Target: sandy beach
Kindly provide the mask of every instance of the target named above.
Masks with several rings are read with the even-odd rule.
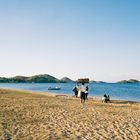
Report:
[[[92,98],[86,101],[85,105],[81,105],[79,97],[77,100],[75,97],[65,96],[58,96],[50,94],[42,93],[35,93],[27,91],[22,91],[6,89],[0,89],[0,140],[140,140],[140,103],[129,102],[127,101],[114,101],[110,103],[103,103],[99,100],[93,100]]]

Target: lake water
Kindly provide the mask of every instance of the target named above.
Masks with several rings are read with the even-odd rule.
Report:
[[[89,85],[88,83],[89,89],[89,96],[97,97],[101,97],[105,94],[110,95],[111,99],[115,100],[116,99],[123,100],[140,101],[140,84],[125,84],[107,83],[90,83]],[[43,92],[41,91],[46,92],[59,93],[63,94],[74,95],[73,91],[72,90],[75,85],[75,83],[16,83],[18,84],[12,83],[0,83],[0,88],[9,88],[18,89],[29,90]],[[57,87],[61,87],[61,90],[49,90],[48,92],[48,87]]]

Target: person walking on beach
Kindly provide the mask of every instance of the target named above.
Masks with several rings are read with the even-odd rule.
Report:
[[[88,91],[89,87],[87,86],[86,85],[85,97],[88,101]]]
[[[80,98],[81,96],[81,103],[84,103],[86,98],[86,93],[85,95],[86,89],[86,88],[84,84],[83,82],[80,88],[81,94]]]
[[[73,88],[73,92],[75,93],[76,99],[78,95],[78,85],[77,85]]]

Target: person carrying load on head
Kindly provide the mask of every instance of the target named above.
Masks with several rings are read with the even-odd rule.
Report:
[[[81,86],[79,86],[78,95],[78,97],[82,98],[81,99],[81,103],[84,103],[86,98],[88,94],[88,86],[85,86],[85,83],[89,83],[89,78],[81,78],[76,81],[79,83],[81,83]]]
[[[85,102],[86,96],[86,87],[84,83],[83,82],[80,88],[81,94],[81,103]]]

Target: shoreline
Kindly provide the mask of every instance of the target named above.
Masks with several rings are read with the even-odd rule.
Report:
[[[113,100],[122,100],[127,101],[140,102],[140,95],[138,91],[140,90],[140,86],[134,86],[134,84],[129,85],[128,83],[128,86],[123,86],[123,84],[118,86],[119,85],[115,86],[109,84],[105,85],[99,84],[100,85],[89,84],[89,96],[93,97],[99,99],[97,98],[101,99],[102,98],[104,94],[110,95],[110,98]],[[19,85],[21,84],[5,85],[6,84],[0,86],[6,88],[10,88],[23,90],[31,90],[35,92],[47,92],[55,94],[65,94],[69,96],[70,95],[74,96],[74,92],[72,90],[75,85],[68,84],[64,83],[65,84],[64,86],[62,82],[62,85],[45,83],[46,84],[35,84],[29,85],[31,84],[27,84]],[[54,87],[56,86],[61,87],[61,90],[55,91],[48,90],[48,87]]]
[[[71,95],[63,93],[59,93],[45,92],[40,91],[26,90],[21,89],[7,88],[0,88],[0,90],[5,90],[14,91],[28,93],[40,95],[50,96],[55,97],[69,97],[77,99],[81,100],[80,99],[79,97],[77,98],[75,98],[75,95]],[[129,103],[133,103],[140,104],[140,101],[125,100],[120,100],[114,99],[113,101],[112,99],[110,103],[123,103],[124,104]],[[97,101],[101,101],[102,103],[102,97],[90,96],[87,98],[89,99]]]

